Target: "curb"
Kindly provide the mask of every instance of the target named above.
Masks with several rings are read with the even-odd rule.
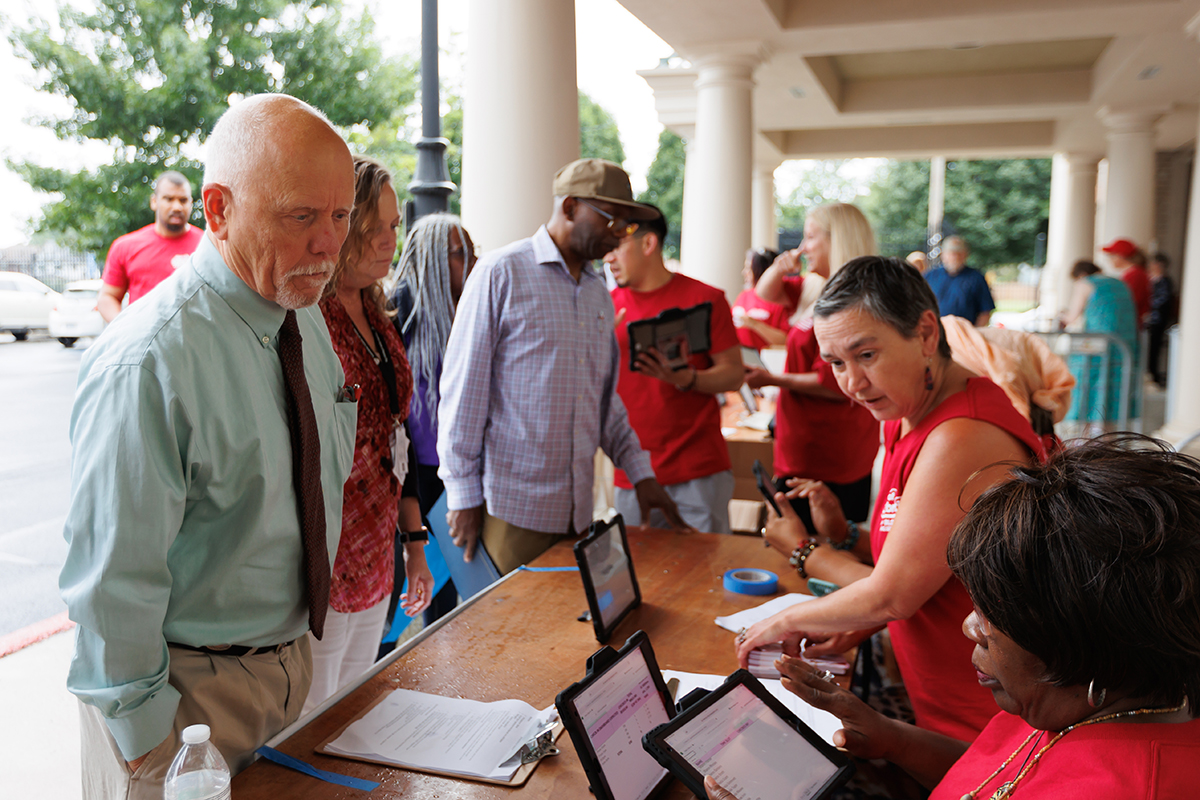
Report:
[[[59,614],[0,637],[0,659],[56,634],[66,631],[74,627],[75,623],[68,619],[68,611],[64,611]]]

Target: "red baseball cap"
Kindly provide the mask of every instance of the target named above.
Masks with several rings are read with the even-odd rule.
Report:
[[[1103,252],[1115,255],[1127,259],[1131,258],[1139,249],[1133,242],[1127,239],[1119,238],[1102,248]]]

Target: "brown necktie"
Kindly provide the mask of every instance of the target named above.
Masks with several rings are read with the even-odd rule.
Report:
[[[280,354],[287,397],[288,417],[292,446],[293,481],[297,499],[304,558],[304,569],[309,609],[310,628],[317,639],[321,639],[329,601],[331,576],[326,539],[326,522],[320,475],[320,444],[317,426],[303,364],[302,341],[295,312],[288,309],[280,334]]]

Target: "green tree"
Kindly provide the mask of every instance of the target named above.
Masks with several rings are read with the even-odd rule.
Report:
[[[580,152],[582,158],[601,158],[620,164],[624,164],[625,154],[616,122],[608,111],[595,102],[585,92],[579,92],[578,102],[579,106]]]
[[[685,140],[665,128],[659,136],[657,153],[647,172],[647,188],[637,199],[641,202],[654,204],[662,210],[667,223],[668,232],[664,247],[664,256],[676,260],[679,256],[680,236],[682,217],[684,174],[686,150]]]
[[[846,159],[842,159],[813,161],[801,174],[801,179],[796,187],[785,200],[776,204],[777,227],[782,231],[802,231],[806,214],[811,208],[833,202],[853,203],[859,199],[859,183],[845,174]]]
[[[971,263],[977,267],[1035,261],[1039,254],[1038,237],[1048,229],[1050,161],[1046,159],[1012,159],[1008,160],[960,160],[947,163],[945,197],[944,232],[960,234],[968,243],[973,253]],[[864,204],[864,210],[875,227],[883,255],[903,256],[915,249],[923,249],[928,215],[929,163],[908,161],[891,163],[884,167]]]
[[[1014,160],[958,161],[947,163],[945,229],[962,236],[974,252],[972,262],[976,267],[1035,261],[1040,253],[1037,243],[1038,235],[1047,233],[1051,163],[1049,159],[1018,159]]]
[[[912,251],[925,249],[928,214],[929,161],[890,161],[881,168],[868,194],[862,201],[861,208],[872,224],[881,255],[903,257]]]
[[[263,92],[286,92],[314,104],[342,128],[367,131],[379,124],[399,127],[415,93],[414,71],[408,60],[384,59],[374,37],[374,20],[365,12],[356,18],[344,16],[340,0],[197,0],[176,4],[150,0],[97,0],[94,11],[81,11],[65,5],[59,9],[60,34],[40,19],[8,34],[15,52],[33,65],[41,77],[41,89],[70,99],[73,111],[67,118],[41,121],[63,140],[98,140],[113,146],[113,161],[94,170],[74,172],[27,161],[9,164],[36,189],[63,195],[46,206],[38,231],[53,233],[60,242],[104,255],[113,238],[153,220],[147,205],[150,180],[163,169],[180,169],[198,185],[202,170],[193,156],[232,97]]]

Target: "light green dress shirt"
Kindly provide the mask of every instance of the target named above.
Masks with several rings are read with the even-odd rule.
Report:
[[[207,234],[189,263],[121,314],[83,357],[70,427],[73,450],[71,505],[63,533],[70,547],[59,585],[77,629],[75,653],[68,677],[68,690],[100,710],[127,761],[146,753],[169,736],[180,695],[168,682],[168,641],[194,645],[271,645],[296,639],[308,630],[297,503],[278,336],[286,311],[260,297],[226,266]],[[355,403],[339,401],[344,375],[321,314],[315,307],[297,311],[307,377],[320,436],[322,481],[330,562],[336,554],[341,527],[343,487],[352,465],[357,410]]]

